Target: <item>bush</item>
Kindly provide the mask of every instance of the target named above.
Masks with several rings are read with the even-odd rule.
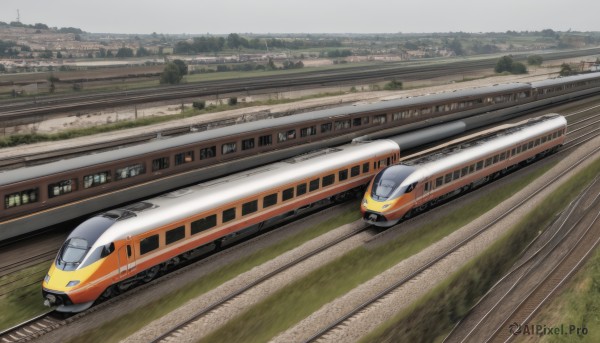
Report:
[[[384,87],[385,90],[401,90],[403,87],[403,83],[400,81],[395,80],[397,79],[393,79],[393,80],[386,84]]]
[[[206,101],[204,100],[200,100],[198,101],[194,101],[193,103],[193,107],[199,110],[200,110],[204,109],[206,105]]]
[[[501,73],[507,71],[511,71],[513,61],[512,57],[508,56],[502,56],[498,61],[494,69],[496,73]]]
[[[237,97],[231,97],[228,99],[228,103],[231,107],[232,106],[236,105],[238,101]]]
[[[543,57],[539,55],[532,55],[528,57],[527,62],[530,65],[541,65],[543,62]]]
[[[564,63],[561,65],[560,76],[569,76],[575,74],[569,64],[565,63]]]
[[[519,62],[514,62],[512,65],[511,69],[511,73],[516,74],[525,74],[527,73],[527,69],[525,65],[523,63]]]

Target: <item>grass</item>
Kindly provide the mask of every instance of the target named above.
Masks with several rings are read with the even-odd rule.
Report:
[[[78,129],[74,129],[52,134],[40,134],[36,133],[30,134],[16,134],[8,136],[0,137],[0,148],[17,146],[18,145],[62,140],[115,131],[145,126],[188,118],[210,113],[220,112],[234,109],[265,105],[273,105],[305,100],[309,99],[334,96],[344,94],[344,92],[322,93],[302,97],[294,99],[271,99],[264,101],[258,101],[250,103],[239,103],[234,106],[225,105],[211,106],[201,110],[193,109],[188,109],[179,114],[164,116],[142,118],[130,121],[123,121],[110,124]]]
[[[396,317],[385,323],[362,340],[362,342],[377,341],[396,341],[427,342],[440,341],[447,335],[455,324],[467,314],[469,310],[477,301],[510,267],[519,258],[519,254],[534,237],[549,224],[554,215],[565,207],[597,176],[600,169],[600,158],[575,175],[546,198],[503,236],[476,258],[472,260],[440,285],[431,291],[408,309],[400,313]]]
[[[125,314],[107,322],[95,329],[89,331],[82,335],[70,341],[75,342],[116,342],[130,335],[150,322],[167,314],[182,305],[189,300],[209,291],[241,274],[290,250],[312,239],[343,225],[354,221],[360,218],[360,213],[354,209],[359,207],[357,203],[352,209],[346,211],[338,216],[313,227],[305,229],[301,232],[273,246],[264,249],[222,268],[188,284],[157,301],[145,305],[131,312],[121,309]]]
[[[7,329],[33,317],[47,311],[49,309],[43,305],[43,300],[41,294],[41,286],[42,280],[50,266],[51,261],[45,261],[10,274],[0,277],[0,309],[0,331]]]
[[[379,247],[371,249],[360,247],[353,250],[336,260],[322,267],[279,291],[251,308],[205,338],[200,342],[264,342],[297,323],[327,303],[342,295],[444,237],[481,215],[512,195],[548,170],[552,166],[546,166],[496,191],[490,193],[485,198],[471,201],[450,215],[427,224],[419,230],[415,230]]]
[[[564,290],[548,304],[542,308],[541,312],[532,319],[529,323],[544,325],[548,327],[555,327],[563,324],[567,331],[570,324],[578,327],[584,327],[588,329],[587,335],[578,336],[574,334],[564,336],[522,337],[516,341],[526,342],[535,337],[536,341],[557,343],[577,341],[600,342],[600,298],[600,250],[597,250],[585,264],[583,268],[578,272],[572,280],[565,285]]]

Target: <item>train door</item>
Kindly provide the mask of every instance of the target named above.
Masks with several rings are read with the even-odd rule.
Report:
[[[130,276],[130,274],[135,273],[134,270],[136,265],[134,253],[133,248],[131,244],[126,244],[119,249],[119,278],[126,278]]]
[[[417,201],[415,202],[420,206],[428,202],[429,198],[430,190],[431,192],[432,183],[428,177],[427,179],[423,180],[421,186],[417,186],[415,190],[416,192],[415,196]]]

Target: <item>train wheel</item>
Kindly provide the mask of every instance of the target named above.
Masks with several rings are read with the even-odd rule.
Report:
[[[150,281],[155,278],[158,274],[160,270],[160,267],[158,266],[154,266],[145,272],[145,276],[142,279],[143,282],[146,283]]]

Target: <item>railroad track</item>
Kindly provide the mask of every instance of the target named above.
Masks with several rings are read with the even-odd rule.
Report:
[[[405,62],[387,66],[350,67],[341,69],[309,72],[299,75],[291,76],[286,74],[267,78],[253,78],[206,82],[195,84],[136,90],[103,93],[99,94],[55,97],[50,96],[38,99],[7,103],[0,103],[0,117],[6,119],[17,118],[27,115],[45,115],[52,112],[61,111],[69,111],[106,106],[110,107],[126,105],[151,101],[158,101],[200,96],[209,96],[227,93],[236,93],[290,87],[323,86],[335,86],[352,82],[362,82],[388,79],[392,77],[401,77],[403,81],[416,80],[432,77],[454,74],[458,71],[473,70],[484,68],[491,68],[495,65],[497,57],[470,61],[459,60],[450,62],[424,65],[419,63],[409,64]],[[600,53],[600,48],[583,50],[542,54],[545,61],[559,59],[593,55]],[[526,59],[527,54],[516,54],[512,57],[518,60]]]
[[[210,313],[232,301],[236,298],[259,285],[306,260],[328,249],[345,241],[370,228],[372,226],[362,223],[359,227],[344,235],[321,246],[297,258],[251,282],[225,296],[217,301],[202,309],[186,320],[175,326],[152,341],[154,343],[171,341],[176,342],[181,334],[184,330]]]
[[[29,341],[42,335],[60,326],[63,321],[61,314],[54,311],[49,311],[38,316],[6,330],[0,332],[0,343],[12,343]]]
[[[514,316],[519,313],[518,308],[531,309],[531,302],[525,306],[526,301],[534,300],[536,310],[547,298],[548,292],[545,297],[540,298],[540,292],[534,295],[546,280],[557,280],[549,270],[552,266],[552,254],[555,254],[554,260],[560,259],[552,269],[558,272],[564,272],[563,277],[570,275],[571,271],[558,268],[561,264],[569,259],[571,253],[576,250],[580,252],[590,252],[589,244],[596,246],[600,232],[592,230],[592,225],[598,220],[598,215],[590,212],[591,203],[598,205],[599,192],[590,192],[598,182],[597,178],[592,184],[587,187],[561,216],[555,232],[547,238],[545,243],[537,249],[530,249],[531,243],[525,250],[526,256],[493,286],[472,309],[468,316],[455,326],[453,330],[443,342],[462,342],[475,341],[484,342],[497,341],[501,337],[511,336],[508,326],[513,323],[524,324],[523,317]],[[517,299],[524,293],[528,293],[517,309],[511,311]],[[586,227],[584,219],[590,213],[596,218]],[[596,194],[588,204],[581,204],[590,194]],[[560,258],[561,252],[570,251]],[[536,240],[540,239],[543,235],[539,235]],[[467,332],[462,328],[465,324]],[[582,260],[576,257],[578,263]],[[559,277],[561,283],[565,280]],[[550,283],[552,287],[557,283]],[[505,317],[505,313],[511,314]]]
[[[588,158],[600,150],[600,146],[592,151],[548,182],[545,185],[523,199],[516,205],[498,216],[488,224],[480,228],[469,236],[438,255],[405,277],[397,281],[382,291],[378,293],[342,316],[322,328],[303,342],[316,342],[321,340],[330,341],[327,336],[332,333],[338,330],[343,331],[345,326],[349,326],[351,321],[364,311],[371,306],[380,302],[386,297],[391,296],[396,292],[398,292],[400,287],[412,280],[413,280],[439,262],[485,232],[494,225],[523,205],[556,181],[582,163]],[[554,155],[559,156],[574,147],[583,144],[583,142],[579,142],[568,145]],[[594,138],[600,136],[600,134],[596,134]]]

